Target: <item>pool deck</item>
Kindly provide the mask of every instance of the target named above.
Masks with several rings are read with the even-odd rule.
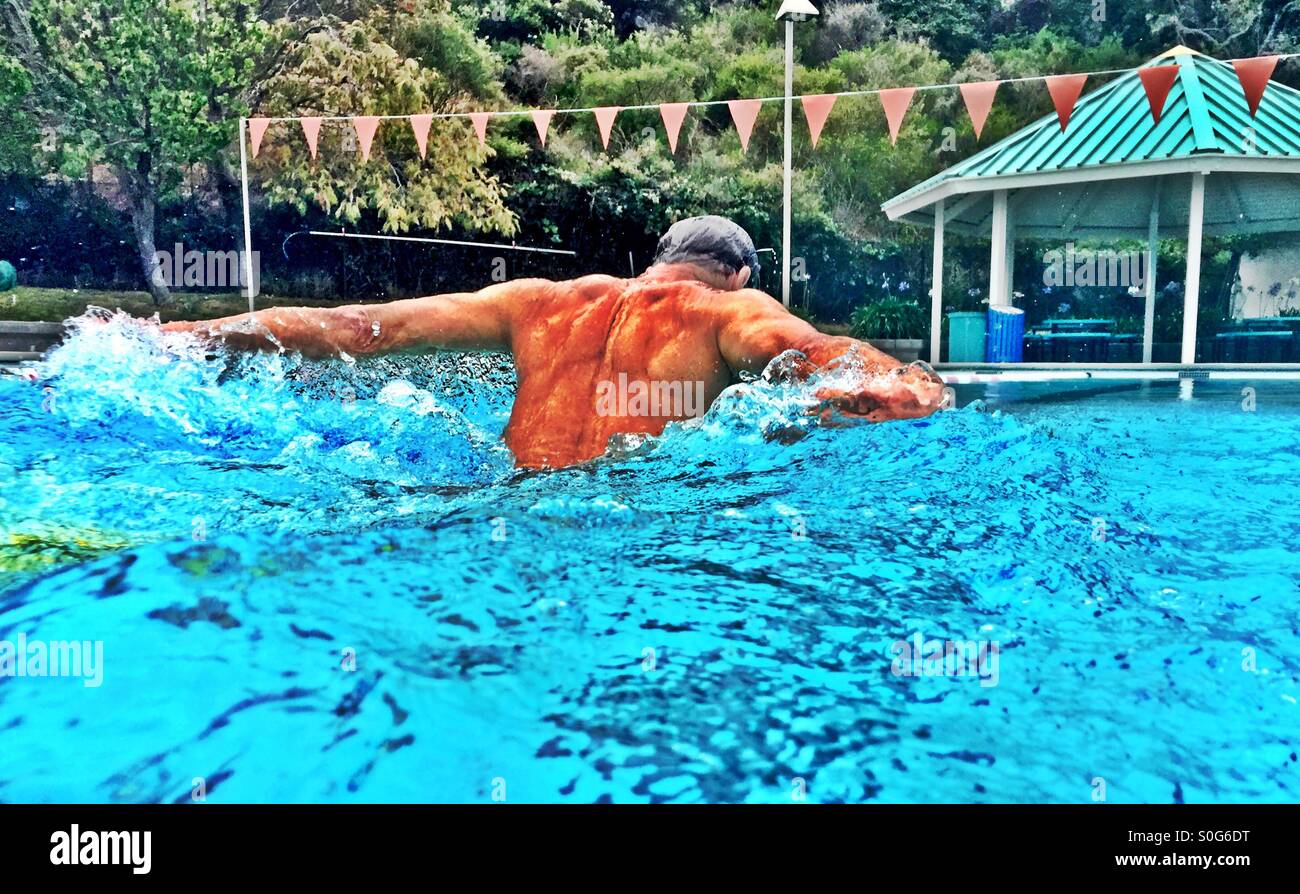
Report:
[[[1103,380],[1141,380],[1152,381],[1189,379],[1240,380],[1245,379],[1300,380],[1300,364],[1085,364],[1051,363],[1030,364],[1020,363],[943,363],[933,367],[950,384],[971,384],[1014,381],[1036,382],[1098,379]]]

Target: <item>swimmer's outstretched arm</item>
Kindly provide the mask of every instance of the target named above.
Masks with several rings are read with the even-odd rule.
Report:
[[[457,293],[370,305],[356,305],[333,308],[279,307],[210,321],[168,323],[161,328],[170,332],[190,332],[213,338],[239,350],[292,350],[310,357],[428,351],[510,351],[514,317],[522,304],[552,285],[545,280],[521,280],[495,285],[473,293]]]
[[[944,384],[937,375],[920,367],[906,366],[865,342],[848,337],[827,335],[790,313],[780,303],[758,290],[742,290],[721,295],[717,305],[718,347],[733,372],[760,373],[772,359],[787,350],[797,350],[809,358],[812,368],[821,367],[853,350],[863,362],[864,372],[859,385],[842,388],[824,388],[816,394],[827,406],[847,415],[860,416],[876,421],[927,416],[943,406]]]

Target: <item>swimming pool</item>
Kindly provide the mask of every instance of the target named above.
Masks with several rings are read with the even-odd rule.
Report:
[[[733,388],[704,419],[579,470],[518,474],[496,439],[508,412],[512,376],[503,360],[479,357],[303,365],[289,357],[207,358],[118,318],[80,330],[40,366],[36,383],[0,376],[0,641],[102,641],[102,686],[71,678],[0,677],[0,801],[187,801],[200,786],[209,801],[853,801],[1296,801],[1300,586],[1300,386],[1284,382],[1197,382],[1189,398],[1176,382],[1013,384],[958,388],[961,408],[926,420],[830,430],[812,427],[800,411],[803,387],[761,382]],[[977,674],[909,673],[899,645],[917,638],[983,645]]]

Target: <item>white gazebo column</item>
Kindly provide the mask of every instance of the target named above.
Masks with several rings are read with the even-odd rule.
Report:
[[[1160,179],[1156,178],[1149,218],[1148,249],[1145,277],[1145,299],[1142,364],[1151,364],[1153,359],[1154,320],[1155,311],[1158,244]]]
[[[944,234],[945,214],[945,201],[940,198],[935,207],[935,218],[933,254],[933,268],[931,294],[930,362],[937,365],[940,361],[943,282]]]
[[[1205,189],[1205,174],[1201,172],[1192,173],[1189,213],[1183,328],[1181,355],[1181,364],[1191,364],[1195,362],[1195,356],[1199,300]]]
[[[1006,190],[998,190],[993,193],[991,232],[991,245],[989,302],[990,306],[1009,304],[1010,299],[1008,253],[1008,211]]]
[[[1008,216],[1006,242],[1006,286],[1005,305],[1010,306],[1014,303],[1014,270],[1016,231],[1015,223],[1008,210]]]

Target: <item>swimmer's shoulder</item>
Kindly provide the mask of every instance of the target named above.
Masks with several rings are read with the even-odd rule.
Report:
[[[720,324],[734,323],[743,320],[751,320],[781,318],[791,316],[790,311],[778,300],[758,289],[747,288],[731,291],[713,289],[706,285],[701,285],[708,293],[698,296],[700,309]]]
[[[559,281],[541,278],[521,278],[485,287],[480,294],[500,296],[516,304],[547,303],[602,293],[610,288],[610,284],[623,282],[612,277],[594,275],[573,280]]]
[[[576,298],[591,300],[625,288],[629,280],[601,274],[593,274],[569,280],[560,281],[538,278],[529,278],[513,280],[495,288],[505,288],[523,297],[538,299],[553,299]]]
[[[595,300],[606,296],[610,294],[624,291],[627,287],[629,280],[605,274],[591,274],[568,281],[562,285],[567,286],[566,291],[578,299],[585,301]]]

